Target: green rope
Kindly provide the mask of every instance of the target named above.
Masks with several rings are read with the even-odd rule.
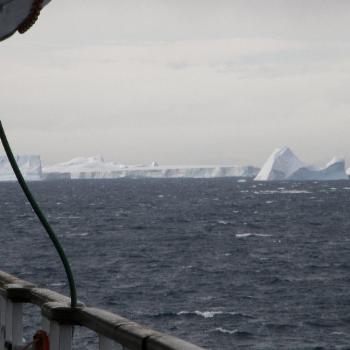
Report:
[[[75,283],[73,274],[68,260],[66,256],[62,246],[59,241],[55,233],[51,227],[42,211],[33,196],[28,187],[18,166],[15,158],[13,154],[8,141],[4,129],[0,120],[0,138],[5,151],[12,168],[21,187],[33,209],[47,233],[57,251],[62,262],[66,273],[69,284],[71,300],[71,307],[77,307],[77,297]]]

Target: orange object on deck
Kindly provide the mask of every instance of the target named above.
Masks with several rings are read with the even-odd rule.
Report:
[[[47,333],[46,332],[42,330],[38,330],[35,334],[33,338],[34,348],[34,350],[49,350],[50,348],[49,338]]]

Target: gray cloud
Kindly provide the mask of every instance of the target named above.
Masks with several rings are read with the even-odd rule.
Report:
[[[346,1],[259,1],[147,0],[104,0],[103,4],[90,0],[54,0],[43,13],[37,25],[25,37],[17,36],[1,45],[1,101],[4,121],[19,153],[41,153],[46,161],[51,163],[79,155],[103,154],[108,158],[130,163],[145,163],[156,159],[163,163],[251,163],[260,165],[273,148],[287,144],[308,161],[324,162],[335,153],[349,157],[350,142],[346,130],[350,126],[348,97],[350,65],[349,61],[350,47],[348,20],[350,3]]]

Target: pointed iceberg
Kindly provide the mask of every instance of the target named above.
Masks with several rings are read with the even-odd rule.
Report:
[[[307,165],[300,160],[287,146],[274,151],[268,159],[255,179],[257,181],[265,181],[288,180],[304,181],[313,180],[321,181],[338,180],[344,180],[349,178],[345,171],[345,159],[334,157],[324,168],[318,168],[311,165]]]
[[[258,174],[255,179],[257,181],[265,181],[284,180],[290,176],[296,171],[301,168],[305,166],[305,164],[295,156],[293,152],[287,147],[283,147],[275,150],[270,156],[263,166]]]

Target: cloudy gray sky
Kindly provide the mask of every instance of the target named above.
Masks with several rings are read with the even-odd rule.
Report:
[[[33,29],[24,36],[17,35],[0,45],[1,118],[17,153],[40,153],[45,163],[50,164],[79,156],[102,154],[107,159],[133,164],[157,160],[162,164],[248,164],[260,165],[274,148],[288,144],[303,160],[321,163],[335,155],[344,155],[350,163],[350,28],[349,24],[350,2],[345,0],[100,0],[52,0]]]

